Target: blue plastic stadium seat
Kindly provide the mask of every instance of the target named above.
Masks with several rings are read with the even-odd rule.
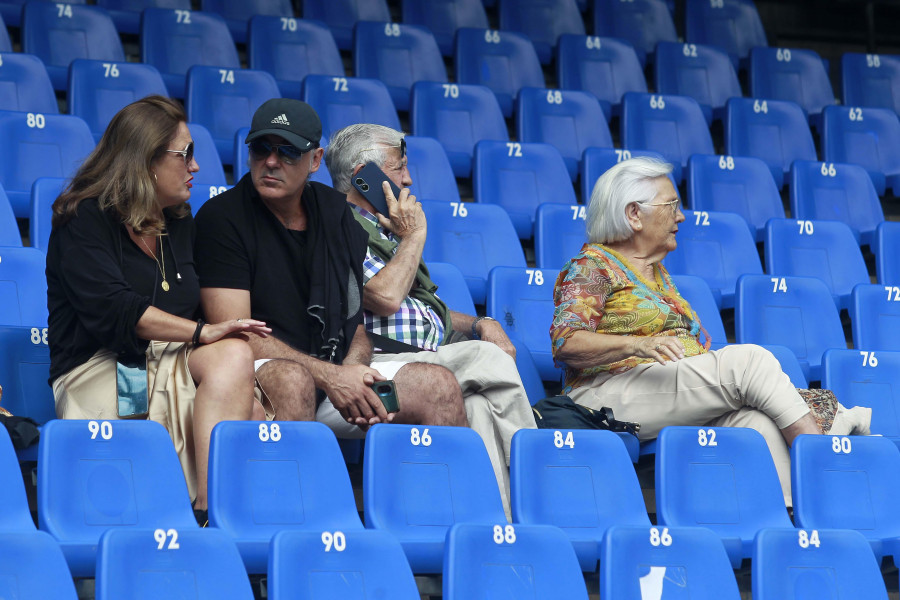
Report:
[[[143,597],[164,598],[227,598],[237,600],[252,600],[255,596],[234,544],[225,533],[215,528],[196,528],[178,529],[161,527],[156,529],[138,528],[115,528],[107,531],[100,537],[96,573],[96,600],[112,600]]]
[[[112,18],[117,30],[121,34],[138,34],[140,30],[141,13],[143,9],[153,7],[170,9],[191,10],[191,0],[96,0],[96,4],[106,9]]]
[[[633,47],[623,40],[608,37],[582,36],[564,34],[559,37],[557,64],[557,80],[560,88],[591,92],[599,99],[608,120],[612,115],[619,113],[622,97],[626,92],[647,92],[647,85],[641,64]]]
[[[711,2],[707,0],[686,0],[684,8],[685,12],[685,38],[687,42],[719,46],[731,55],[736,67],[739,59],[747,58],[753,46],[768,46],[765,31],[753,0],[722,0],[718,2]]]
[[[859,531],[868,541],[879,563],[884,555],[894,555],[897,561],[900,546],[900,517],[896,509],[896,499],[900,494],[900,480],[895,475],[900,467],[900,450],[892,439],[879,436],[831,436],[803,435],[796,438],[791,448],[791,466],[794,518],[796,525],[805,529],[851,529]]]
[[[46,533],[39,531],[10,531],[3,528],[0,538],[3,559],[0,563],[0,598],[27,598],[31,600],[76,600],[77,596],[72,577],[58,544]],[[15,475],[18,476],[18,463]]]
[[[443,84],[431,82],[417,82],[412,87],[410,121],[414,135],[432,137],[441,142],[456,177],[470,177],[472,170],[472,160],[476,143],[483,139],[505,141],[509,139],[507,128],[496,96],[487,88],[483,86],[456,84]]]
[[[255,111],[266,101],[280,96],[279,88],[273,76],[267,72],[247,69],[222,69],[215,67],[200,65],[189,68],[187,76],[185,106],[189,122],[203,124],[212,135],[222,163],[230,165],[234,162],[233,150],[234,134],[240,128],[249,125]]]
[[[664,0],[637,0],[626,2],[619,0],[593,0],[593,30],[596,35],[626,39],[634,46],[642,66],[646,63],[648,57],[652,56],[657,43],[663,41],[675,42],[678,38],[672,16]]]
[[[869,54],[846,52],[842,57],[841,62],[843,103],[848,106],[855,106],[891,109],[900,114],[900,55]]]
[[[790,101],[799,105],[810,117],[819,116],[825,107],[835,104],[835,99],[825,64],[819,54],[812,50],[792,48],[755,47],[750,51],[750,95],[755,98],[761,98]]]
[[[738,280],[736,288],[735,315],[735,330],[737,343],[776,344],[785,346],[794,352],[808,381],[820,381],[822,355],[828,348],[846,348],[846,343],[837,308],[832,298],[830,289],[823,281],[814,277],[771,277],[767,275],[743,275]]]
[[[350,50],[352,46],[354,24],[359,21],[368,21],[387,22],[391,20],[390,14],[386,0],[330,0],[326,3],[319,0],[302,0],[302,14],[305,19],[314,19],[324,22],[331,30],[340,50]]]
[[[689,159],[687,177],[688,196],[691,208],[697,211],[725,211],[738,213],[746,220],[757,242],[764,240],[765,223],[771,218],[784,218],[785,214],[780,194],[770,170],[763,160],[752,157],[714,155],[694,155]]]
[[[0,184],[0,247],[7,246],[22,247],[22,240],[12,208],[7,195]],[[32,237],[32,245],[36,245]]]
[[[519,32],[531,39],[542,64],[550,64],[560,35],[566,34],[585,35],[585,24],[575,0],[530,0],[526,2],[519,0],[499,0],[499,22],[501,30]]]
[[[59,542],[73,575],[78,578],[94,576],[98,543],[102,534],[111,527],[182,529],[197,529],[183,472],[169,434],[158,422],[137,420],[92,421],[54,419],[42,427],[38,461],[38,512],[40,529],[48,532]]]
[[[626,447],[614,432],[593,430],[578,430],[522,429],[513,436],[510,463],[511,498],[513,522],[529,525],[553,525],[563,530],[574,548],[582,570],[586,572],[596,572],[603,535],[612,525],[650,526],[639,482]]]
[[[67,97],[69,114],[81,117],[88,124],[95,141],[99,141],[112,118],[122,107],[149,95],[167,95],[166,86],[158,70],[150,64],[121,62],[117,63],[96,60],[76,59],[70,64]]]
[[[775,466],[764,437],[756,430],[740,427],[669,427],[663,428],[659,436],[656,454],[656,505],[659,524],[674,527],[706,527],[715,532],[722,541],[734,567],[739,568],[743,559],[752,557],[753,539],[759,530],[766,527],[791,527]]]
[[[3,407],[15,415],[32,418],[40,424],[56,417],[54,396],[52,390],[48,384],[50,360],[46,334],[47,328],[40,323],[35,326],[0,326],[0,348],[4,349],[0,355],[0,379],[3,383]],[[7,528],[0,522],[0,531]]]
[[[823,372],[822,387],[833,391],[845,407],[864,406],[872,408],[871,433],[900,438],[900,352],[870,350],[865,346],[857,350],[831,349],[825,352],[823,359]]]
[[[484,29],[488,28],[488,21],[483,2],[479,0],[407,0],[402,3],[402,23],[418,25],[427,27],[434,35],[442,54],[450,57],[453,53],[455,36],[457,29],[464,27]]]
[[[21,23],[22,9],[27,0],[5,0],[0,3],[0,13],[6,26],[13,27],[20,27]],[[71,0],[70,4],[87,4],[87,0]]]
[[[864,259],[852,231],[848,225],[839,221],[817,221],[786,219],[772,219],[766,225],[765,258],[766,272],[774,276],[795,276],[816,277],[824,281],[831,292],[839,309],[849,309],[851,291],[855,285],[870,282]]]
[[[248,38],[248,28],[249,20],[255,16],[270,16],[278,18],[293,18],[294,15],[291,0],[201,0],[201,10],[219,14],[225,19],[235,43],[245,43]]]
[[[808,220],[839,220],[850,226],[858,243],[873,245],[877,226],[885,220],[882,206],[871,180],[863,167],[856,165],[843,163],[826,163],[807,161],[794,161],[791,170],[790,197],[792,218]]]
[[[363,471],[364,508],[366,528],[390,532],[399,540],[414,573],[440,573],[444,565],[445,537],[449,528],[456,523],[474,523],[490,525],[506,522],[496,481],[484,444],[478,434],[467,428],[440,426],[415,426],[392,424],[376,424],[367,433]]]
[[[347,472],[334,434],[324,424],[312,422],[248,422],[226,421],[216,425],[211,436],[209,472],[209,509],[210,525],[224,530],[234,540],[249,573],[266,573],[269,545],[273,534],[285,529],[300,529],[317,532],[362,529]]]
[[[832,529],[800,530],[793,528],[767,529],[760,532],[755,543],[752,564],[752,591],[754,600],[780,600],[786,598],[800,598],[810,594],[820,598],[856,597],[877,600],[887,600],[888,596],[878,563],[865,539],[859,532]]]
[[[879,283],[895,285],[900,285],[900,224],[885,221],[877,226],[873,249],[876,256],[876,270]]]
[[[656,57],[654,70],[656,91],[663,94],[687,95],[694,98],[700,105],[709,124],[715,118],[722,119],[726,102],[730,97],[743,96],[735,68],[728,55],[720,48],[699,44],[685,44],[673,42],[660,42],[656,48]]]
[[[529,38],[519,33],[486,29],[460,28],[457,33],[454,59],[455,67],[455,79],[459,84],[482,85],[490,89],[496,96],[504,117],[512,117],[514,104],[520,90],[524,87],[546,87],[541,66],[533,45]]]
[[[513,338],[512,341],[516,350],[516,365],[529,401],[532,406],[543,398],[547,396],[540,374],[528,348],[525,344],[517,339]]]
[[[546,525],[509,525],[503,520],[494,524],[459,523],[453,526],[448,533],[443,580],[443,597],[449,600],[466,600],[474,598],[564,598],[574,600],[588,600],[588,594],[575,554],[565,535],[558,528]]]
[[[464,314],[475,315],[476,311],[473,300],[464,276],[459,268],[451,263],[435,261],[427,264],[431,279],[438,287],[438,295],[447,305],[450,309]]]
[[[816,150],[806,117],[799,105],[788,101],[747,98],[732,98],[727,101],[725,132],[726,151],[729,155],[758,157],[766,162],[779,189],[784,185],[786,177],[794,160],[817,160]]]
[[[240,63],[233,39],[223,18],[219,14],[172,9],[146,8],[142,16],[140,38],[142,62],[155,66],[162,75],[170,96],[184,99],[186,74],[190,67],[198,64],[226,69],[240,69]]]
[[[108,13],[101,7],[39,2],[28,2],[23,9],[22,26],[22,50],[37,56],[45,63],[54,90],[66,90],[68,67],[72,60],[79,58],[103,60],[111,62],[125,62],[123,48],[114,24]]]
[[[496,266],[489,271],[486,307],[486,314],[499,321],[509,336],[518,338],[528,347],[544,381],[560,380],[561,371],[554,364],[548,339],[548,330],[554,314],[554,287],[559,269],[533,269],[521,267]]]
[[[798,388],[809,388],[809,383],[801,365],[793,351],[789,348],[785,346],[776,344],[763,344],[761,346],[770,351],[779,362],[784,373],[788,375],[793,385]]]
[[[30,513],[21,470],[10,438],[5,429],[0,436],[0,479],[5,483],[0,490],[0,531],[7,533],[24,533],[36,531],[32,517]],[[4,564],[10,556],[4,552],[4,561],[0,561],[0,569],[8,565]],[[0,582],[4,581],[5,572],[0,578]],[[4,588],[0,583],[0,594]],[[0,328],[1,332],[7,328]]]
[[[878,108],[864,108],[845,106],[831,106],[823,111],[824,125],[822,139],[824,161],[854,163],[863,166],[868,172],[879,195],[884,195],[886,188],[891,188],[895,195],[900,191],[900,154],[896,150],[900,142],[900,120],[894,110]]]
[[[0,52],[12,52],[13,48],[6,25],[4,21],[5,17],[3,16],[8,12],[9,6],[5,3],[0,3]]]
[[[400,124],[397,112],[387,87],[380,80],[374,79],[347,77],[334,77],[323,75],[308,75],[304,80],[300,99],[308,103],[315,109],[321,120],[323,135],[330,137],[333,132],[351,124],[362,123],[374,123],[400,130]]]
[[[47,327],[47,285],[44,273],[46,265],[46,257],[42,251],[27,247],[0,247],[0,325],[7,325],[31,327]]]
[[[412,85],[418,81],[447,82],[447,72],[435,38],[428,29],[420,26],[392,23],[358,22],[355,28],[353,57],[354,73],[357,77],[379,79],[387,86],[396,108],[401,111],[408,111],[410,106],[410,93]]]
[[[516,129],[518,141],[546,143],[555,147],[562,155],[572,181],[577,178],[582,154],[589,147],[603,147],[612,148],[613,144],[606,118],[597,99],[588,92],[573,90],[551,90],[527,87],[520,90],[516,105]]]
[[[210,198],[227,189],[225,174],[215,141],[209,131],[203,125],[196,123],[187,123],[194,145],[194,157],[200,168],[194,175],[192,186],[190,202],[193,214],[196,214],[197,210]]]
[[[535,261],[538,268],[559,270],[568,261],[579,252],[587,240],[585,227],[586,207],[582,205],[565,205],[553,203],[543,203],[538,206],[535,219]]]
[[[0,54],[0,91],[0,110],[24,111],[48,114],[58,114],[58,106],[52,84],[43,62],[36,56],[30,54],[16,53],[9,51]]]
[[[629,150],[653,150],[663,155],[667,161],[673,164],[673,176],[680,185],[682,179],[682,171],[687,165],[688,160],[692,154],[714,154],[711,135],[701,108],[695,99],[686,96],[666,95],[655,95],[630,92],[623,97],[623,113],[621,121],[622,145]]]
[[[734,574],[722,545],[714,533],[702,527],[647,527],[613,526],[603,540],[600,576],[600,592],[602,598],[676,598],[680,596],[697,600],[737,600],[741,597]]]
[[[673,275],[672,280],[681,296],[686,300],[697,315],[703,327],[711,338],[711,349],[717,349],[727,345],[728,341],[721,315],[713,293],[707,282],[700,277],[691,275]],[[705,338],[700,340],[705,343]]]
[[[452,168],[442,145],[435,138],[415,136],[405,136],[407,146],[408,168],[413,183],[410,187],[412,193],[419,199],[460,202],[460,198],[458,189]]]
[[[580,166],[581,179],[580,184],[582,201],[585,205],[589,204],[593,189],[600,176],[617,163],[636,157],[651,157],[660,160],[666,160],[661,153],[647,150],[634,150],[594,147],[588,147],[583,153]],[[668,175],[676,190],[678,186],[672,173]]]
[[[709,284],[718,305],[723,308],[735,307],[735,287],[737,279],[744,273],[761,274],[762,269],[752,233],[745,220],[737,213],[704,211],[684,211],[685,221],[679,225],[676,249],[668,254],[663,261],[668,271],[673,274],[695,275],[701,277]]]
[[[486,285],[490,269],[496,265],[526,267],[525,256],[509,216],[502,207],[491,204],[438,202],[425,200],[422,204],[431,230],[422,253],[425,261],[449,262],[457,266],[464,275],[475,304],[484,304],[486,296]]]
[[[361,600],[379,600],[383,598],[402,600],[418,600],[419,596],[416,583],[400,544],[387,532],[370,530],[330,531],[286,531],[275,534],[270,547],[268,575],[268,594],[274,600],[314,600],[320,598],[351,598]]]
[[[877,350],[892,351],[900,351],[900,288],[896,285],[886,285],[866,284],[856,286],[851,295],[850,315],[852,325],[853,345],[856,349],[871,351]]]
[[[537,208],[542,203],[576,204],[576,196],[562,157],[556,148],[547,144],[518,142],[514,143],[484,140],[478,143],[475,149],[473,183],[476,202],[498,204],[508,211],[520,239],[530,239],[533,234],[534,221]]]

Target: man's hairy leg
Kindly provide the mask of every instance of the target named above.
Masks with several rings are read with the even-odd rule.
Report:
[[[452,372],[442,366],[417,363],[410,363],[403,366],[397,373],[394,378],[400,405],[400,410],[395,416],[392,422],[413,424],[463,426],[468,425],[461,389]]]
[[[277,420],[290,421],[310,421],[315,420],[316,405],[315,386],[312,377],[304,367],[295,361],[280,359],[274,359],[268,361],[257,370],[256,376],[260,386],[275,408]]]

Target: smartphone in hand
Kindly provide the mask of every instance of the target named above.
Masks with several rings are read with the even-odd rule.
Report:
[[[385,217],[389,217],[389,212],[382,185],[382,182],[387,181],[390,185],[395,199],[399,198],[400,190],[375,163],[367,163],[358,173],[351,178],[351,183],[372,205],[375,209]]]
[[[393,380],[387,380],[374,382],[371,387],[381,400],[385,408],[388,413],[395,413],[399,411],[399,402]]]

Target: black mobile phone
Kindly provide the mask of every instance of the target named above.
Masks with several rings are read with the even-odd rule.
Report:
[[[390,380],[376,382],[371,386],[373,390],[379,397],[388,413],[395,413],[399,411],[399,403],[394,382]]]
[[[377,211],[386,217],[390,216],[382,186],[382,182],[387,181],[390,186],[395,198],[399,198],[400,190],[375,163],[367,163],[351,180],[352,185],[368,200]]]
[[[116,366],[117,386],[117,410],[119,418],[141,418],[146,417],[149,411],[148,386],[146,359],[142,357],[134,361],[117,360]]]

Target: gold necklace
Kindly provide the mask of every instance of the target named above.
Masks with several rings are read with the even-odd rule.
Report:
[[[154,260],[156,262],[162,276],[162,280],[161,287],[163,291],[168,292],[170,288],[170,286],[166,279],[164,263],[164,255],[163,244],[159,242],[160,238],[157,237],[160,255],[160,259],[158,259],[153,251],[152,252],[144,240],[143,236],[140,236],[139,238]]]

